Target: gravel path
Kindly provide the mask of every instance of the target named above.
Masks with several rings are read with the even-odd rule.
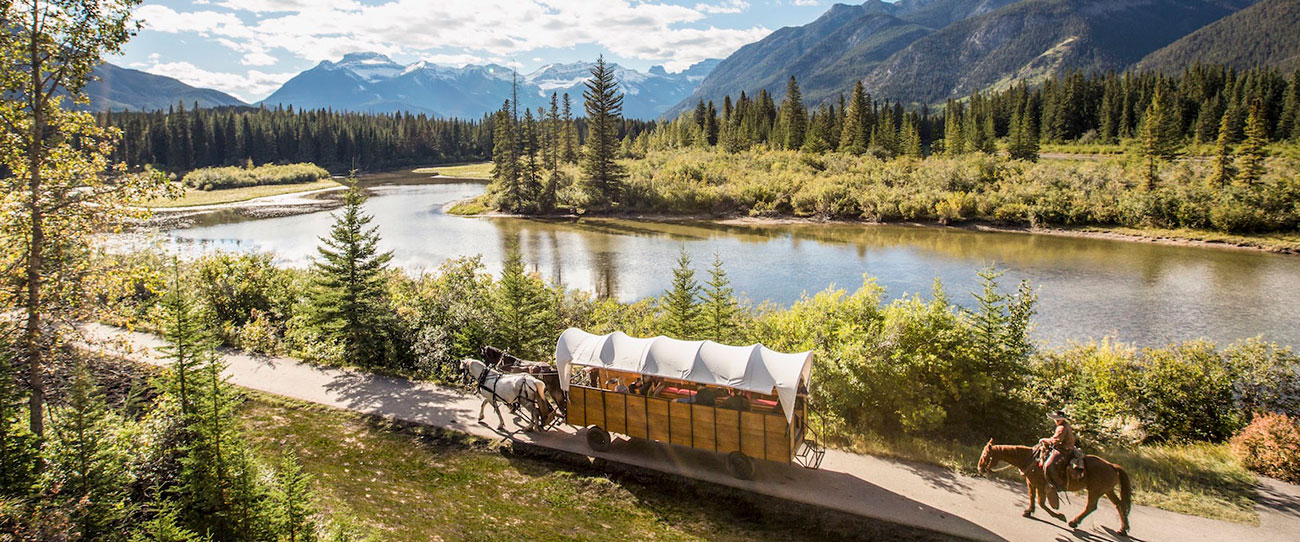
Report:
[[[507,439],[696,479],[973,540],[1080,541],[1127,540],[1184,542],[1203,541],[1300,541],[1300,487],[1268,479],[1261,480],[1258,528],[1137,506],[1133,507],[1131,539],[1116,535],[1119,519],[1113,507],[1105,500],[1077,531],[1040,513],[1030,520],[1019,515],[1026,503],[1024,487],[1003,481],[962,475],[941,468],[830,450],[819,471],[761,461],[754,481],[740,481],[727,474],[720,457],[713,454],[650,443],[617,440],[607,453],[592,452],[573,428],[537,434],[524,433],[509,419],[506,423],[509,433],[495,431],[495,416],[488,407],[484,425],[476,421],[479,401],[450,388],[393,377],[310,365],[292,358],[258,356],[235,350],[225,353],[231,382],[247,388],[354,411],[461,431],[490,439]],[[161,343],[155,336],[96,324],[84,326],[87,338],[99,348],[151,363],[160,363],[153,353]],[[1066,515],[1078,514],[1085,498],[1077,494],[1063,506]]]

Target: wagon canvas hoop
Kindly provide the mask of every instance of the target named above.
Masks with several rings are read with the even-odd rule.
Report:
[[[723,387],[763,394],[776,393],[788,423],[792,422],[795,414],[795,403],[802,383],[809,378],[812,365],[812,352],[780,353],[760,345],[732,346],[709,341],[684,341],[661,336],[650,338],[635,338],[620,332],[598,335],[571,327],[561,335],[555,348],[561,388],[568,392],[572,365],[588,366]]]

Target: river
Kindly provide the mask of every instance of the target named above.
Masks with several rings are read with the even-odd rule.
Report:
[[[1007,232],[979,232],[953,228],[835,224],[727,225],[704,221],[667,222],[608,219],[559,220],[455,217],[442,213],[444,205],[482,192],[482,183],[451,183],[376,185],[366,206],[382,236],[381,248],[393,251],[393,263],[409,271],[432,270],[450,257],[481,255],[489,271],[499,272],[506,245],[517,241],[529,266],[551,280],[627,301],[658,295],[668,287],[676,258],[683,248],[690,254],[702,283],[715,254],[721,258],[736,290],[750,301],[787,304],[833,285],[851,289],[861,285],[864,274],[875,278],[891,299],[914,294],[929,296],[934,278],[940,278],[953,301],[969,305],[978,284],[977,271],[990,265],[1006,272],[1002,280],[1006,290],[1027,279],[1040,295],[1034,337],[1049,344],[1108,337],[1147,346],[1204,337],[1223,343],[1257,335],[1286,344],[1300,344],[1300,257],[1250,251]],[[195,226],[166,232],[173,242],[190,248],[273,252],[282,265],[306,266],[333,219],[328,211],[266,219],[247,219],[227,210],[201,216]]]

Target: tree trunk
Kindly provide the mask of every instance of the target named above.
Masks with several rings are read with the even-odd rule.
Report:
[[[38,31],[33,28],[28,30],[30,34],[30,66],[31,85],[28,90],[30,105],[32,109],[32,131],[28,149],[29,173],[29,195],[30,227],[27,268],[26,327],[24,340],[28,363],[31,392],[30,401],[30,429],[37,436],[43,436],[44,383],[43,378],[43,347],[41,283],[42,247],[44,242],[43,217],[40,200],[43,133],[45,120],[41,73],[42,64],[38,44]],[[33,23],[38,20],[38,3],[33,3]]]

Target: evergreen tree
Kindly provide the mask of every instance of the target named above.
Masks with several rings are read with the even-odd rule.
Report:
[[[1279,122],[1276,132],[1278,140],[1289,138],[1300,141],[1300,68],[1293,72],[1288,88],[1282,110],[1279,116]]]
[[[125,467],[127,463],[125,443],[119,430],[125,423],[107,408],[102,394],[84,363],[78,363],[65,406],[52,409],[51,418],[57,420],[45,449],[47,467],[42,476],[42,485],[70,506],[74,535],[81,540],[111,540],[120,538],[122,527],[132,508],[127,491],[132,478]]]
[[[275,474],[276,484],[272,495],[277,523],[278,539],[287,542],[314,542],[317,538],[314,517],[317,512],[311,487],[311,477],[302,471],[301,467],[291,454],[286,454]]]
[[[521,128],[522,134],[523,164],[520,182],[524,208],[536,209],[536,203],[542,189],[542,166],[538,159],[538,142],[536,122],[532,115],[531,110],[526,109]]]
[[[177,399],[183,417],[194,414],[193,373],[215,349],[217,342],[204,324],[205,317],[193,301],[192,293],[185,290],[178,260],[173,260],[171,280],[166,293],[161,300],[163,315],[161,324],[163,337],[168,343],[159,348],[164,358],[170,361],[169,371],[165,386]]]
[[[1149,190],[1155,184],[1159,161],[1170,160],[1177,156],[1180,146],[1180,131],[1177,125],[1178,121],[1173,106],[1166,97],[1163,85],[1157,85],[1153,98],[1145,113],[1141,132],[1143,153],[1147,160],[1147,170],[1142,185]]]
[[[963,133],[963,103],[950,99],[946,103],[945,112],[944,149],[947,156],[957,156],[966,153],[966,139]]]
[[[142,522],[130,539],[130,542],[202,542],[209,539],[200,536],[192,531],[180,525],[177,512],[173,510],[167,510],[159,513],[151,519]]]
[[[697,301],[701,289],[694,277],[694,271],[691,267],[690,257],[683,247],[674,271],[671,288],[663,294],[659,302],[664,317],[662,328],[664,334],[678,339],[691,340],[697,336],[700,326],[701,312]]]
[[[497,208],[509,212],[516,213],[522,211],[526,200],[522,183],[516,144],[517,139],[516,134],[517,129],[510,113],[512,107],[507,100],[495,116],[492,179],[490,191],[494,194]]]
[[[1259,181],[1264,172],[1268,127],[1266,116],[1261,102],[1257,99],[1251,106],[1246,128],[1246,138],[1240,149],[1240,160],[1241,164],[1236,179],[1237,183],[1246,186],[1250,186]]]
[[[498,291],[497,312],[500,318],[500,325],[493,342],[523,357],[540,357],[545,354],[545,349],[554,333],[554,311],[551,306],[549,294],[540,280],[526,272],[519,247],[513,244],[507,249]]]
[[[723,343],[729,343],[737,339],[737,315],[739,311],[733,291],[719,255],[715,254],[714,261],[710,270],[710,278],[702,289],[701,308],[702,325],[704,338]]]
[[[605,62],[602,55],[591,70],[592,77],[587,81],[584,96],[589,135],[583,158],[583,169],[582,188],[591,206],[597,209],[607,208],[618,201],[621,195],[624,172],[622,167],[616,160],[619,146],[618,127],[621,118],[623,95],[619,92],[613,71]]]
[[[572,116],[570,98],[568,93],[564,93],[562,103],[562,115],[561,160],[565,163],[576,163],[578,159],[578,153],[579,141],[576,127]]]
[[[1233,163],[1233,157],[1229,142],[1229,131],[1226,126],[1230,121],[1225,113],[1221,120],[1221,126],[1218,132],[1215,157],[1212,172],[1207,181],[1208,187],[1215,190],[1222,189],[1235,175],[1235,169]]]
[[[708,145],[712,146],[717,144],[720,129],[717,117],[717,112],[711,99],[707,105],[705,120],[703,130],[706,136]]]
[[[547,175],[540,195],[538,199],[538,208],[541,213],[546,214],[552,213],[556,210],[557,202],[557,194],[559,185],[564,175],[557,169],[552,169]]]
[[[560,150],[562,146],[561,139],[564,133],[557,103],[557,94],[553,92],[550,98],[550,105],[548,114],[546,118],[547,130],[550,135],[548,139],[549,143],[546,156],[546,167],[553,171],[557,170],[561,155]]]
[[[852,154],[859,155],[865,152],[869,143],[869,128],[866,124],[866,111],[869,106],[863,85],[861,81],[857,81],[853,89],[850,100],[845,110],[843,126],[839,142],[839,149]]]
[[[344,197],[344,207],[336,213],[329,238],[321,238],[322,246],[318,247],[318,256],[312,264],[313,280],[310,321],[322,335],[342,346],[343,361],[366,366],[375,366],[388,359],[387,322],[388,309],[384,275],[392,254],[378,251],[379,236],[376,227],[367,227],[373,218],[363,212],[362,207],[367,198],[362,188],[352,178]]]
[[[788,81],[785,99],[782,104],[782,122],[785,132],[785,139],[782,143],[786,149],[800,149],[803,145],[807,128],[807,112],[803,104],[800,90],[795,77],[791,76]]]
[[[9,350],[0,350],[0,497],[23,497],[28,494],[35,480],[35,471],[38,449],[38,441],[28,430],[24,421],[22,404],[26,398],[13,378],[14,372],[9,363]]]

